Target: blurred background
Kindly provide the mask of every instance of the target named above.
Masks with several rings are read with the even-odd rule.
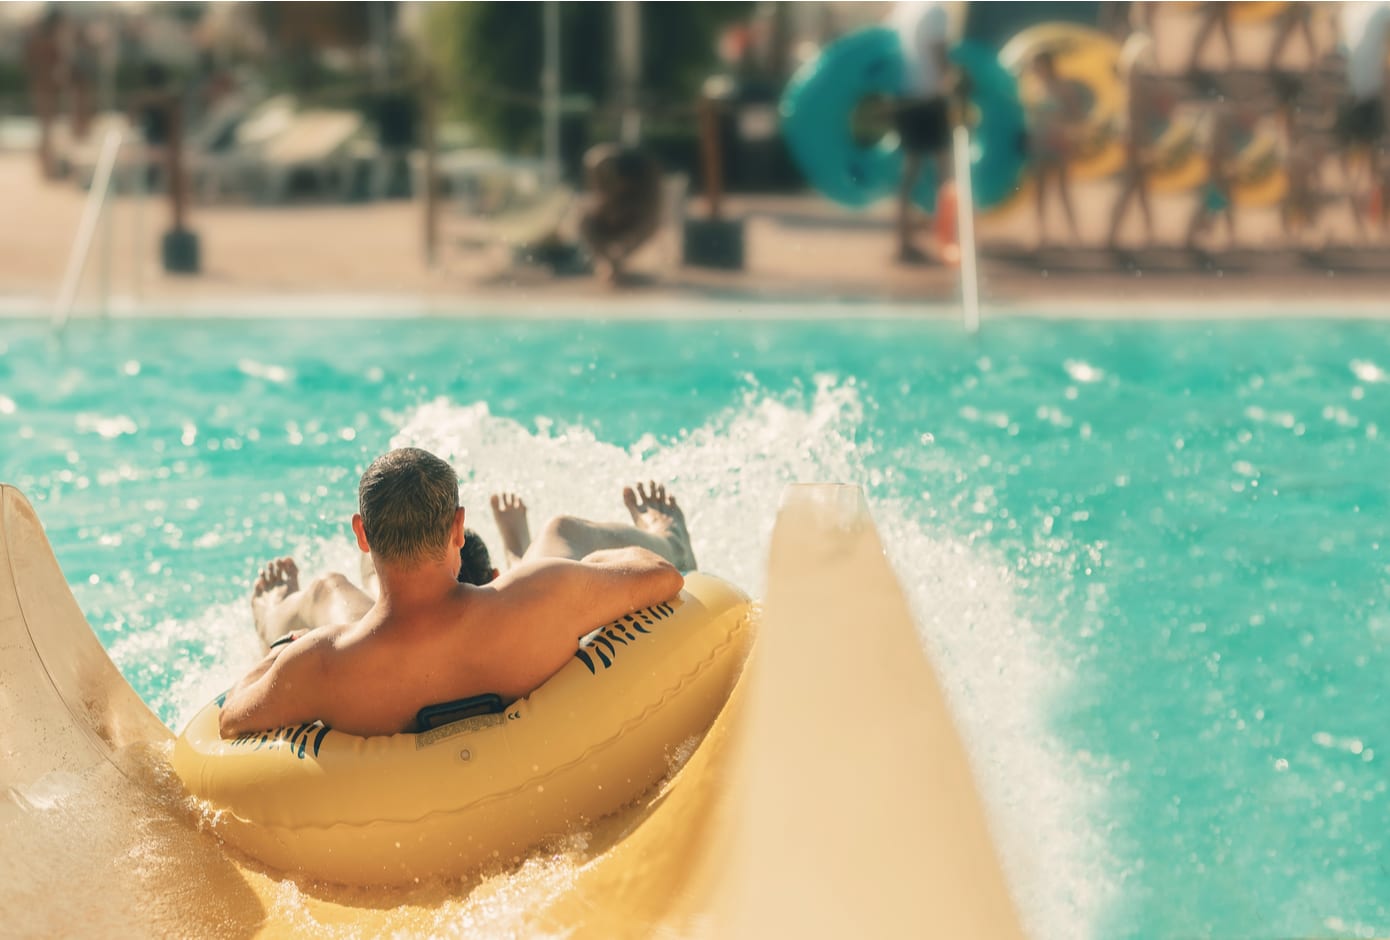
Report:
[[[116,664],[172,729],[260,660],[246,595],[266,559],[292,552],[303,571],[357,570],[353,480],[388,446],[423,446],[459,467],[464,505],[481,508],[498,487],[523,493],[535,513],[613,519],[623,481],[665,479],[681,494],[703,564],[761,596],[776,507],[791,482],[834,479],[863,487],[967,741],[1019,907],[1034,937],[1390,937],[1390,780],[1376,761],[1390,661],[1390,490],[1386,88],[1390,3],[42,3],[0,2],[0,478],[31,496],[82,608]],[[130,899],[167,895],[166,856],[123,809],[73,816],[82,800],[46,796],[27,833],[1,827],[0,909],[38,917],[19,934],[78,936],[95,924],[157,916]],[[434,933],[513,935],[587,863],[586,847],[449,902]],[[959,326],[968,257],[956,223],[974,218],[986,326],[973,336]],[[30,901],[84,865],[103,874],[51,906]],[[398,934],[432,903],[381,906]],[[293,891],[277,908],[307,926],[309,902]],[[494,547],[496,526],[469,508]]]
[[[953,301],[960,287],[953,261],[954,211],[913,214],[913,246],[898,245],[896,192],[902,159],[892,108],[894,81],[869,75],[851,53],[855,38],[901,30],[903,4],[877,3],[34,3],[0,5],[0,292],[0,303],[29,314],[49,304],[85,310],[304,293],[439,298],[608,296],[613,282],[645,295],[724,300]],[[1387,238],[1385,96],[1387,10],[1382,3],[945,3],[952,46],[971,49],[962,119],[972,128],[983,298],[998,304],[1099,297],[1182,299],[1196,290],[1240,299],[1383,296]],[[934,181],[913,192],[919,209],[937,209]]]

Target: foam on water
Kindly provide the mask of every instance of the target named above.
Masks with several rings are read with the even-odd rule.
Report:
[[[1084,788],[1082,769],[1066,759],[1043,727],[1049,700],[1067,674],[1021,603],[1016,580],[1049,572],[1019,570],[941,524],[928,500],[892,495],[868,462],[874,451],[865,431],[865,404],[855,382],[821,375],[811,390],[771,393],[750,380],[741,402],[702,426],[669,440],[646,435],[627,448],[604,441],[588,427],[538,419],[532,427],[492,414],[485,402],[459,403],[441,397],[399,415],[392,446],[421,446],[449,460],[458,470],[469,523],[494,547],[500,543],[486,500],[498,488],[516,490],[529,502],[533,529],[552,514],[566,513],[604,520],[623,520],[620,487],[635,480],[665,480],[685,507],[700,567],[741,584],[757,596],[763,592],[769,539],[783,491],[791,482],[824,480],[865,484],[875,518],[970,750],[1013,888],[1033,936],[1072,938],[1111,897],[1102,839],[1079,824],[1093,795]],[[152,706],[176,729],[259,658],[247,603],[216,603],[188,620],[165,619],[146,629],[126,632],[112,644],[112,657],[127,674],[156,667],[171,673],[153,694]],[[573,874],[579,856],[558,852],[529,860],[519,873],[490,881],[437,910],[433,929],[442,934],[509,933],[506,910],[552,897]],[[359,553],[346,536],[298,539],[290,532],[286,544],[308,576],[328,569],[356,573]],[[285,913],[308,928],[295,886],[288,883],[279,892]],[[1046,568],[1052,555],[1043,550],[1036,564]]]

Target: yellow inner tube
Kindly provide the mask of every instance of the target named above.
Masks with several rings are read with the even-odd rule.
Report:
[[[1255,23],[1276,17],[1284,13],[1289,4],[1288,0],[1233,0],[1229,3],[1230,9],[1229,14],[1233,23]]]
[[[1197,120],[1191,115],[1175,119],[1152,148],[1151,167],[1149,171],[1149,183],[1153,192],[1173,194],[1189,192],[1204,183],[1208,177],[1207,159],[1199,138]]]
[[[1065,81],[1078,83],[1086,88],[1092,100],[1086,119],[1078,130],[1074,153],[1069,165],[1074,179],[1091,179],[1111,176],[1125,165],[1125,153],[1119,133],[1125,102],[1125,91],[1116,73],[1120,47],[1110,36],[1088,27],[1067,23],[1048,23],[1025,29],[1013,37],[999,52],[999,62],[1018,77],[1020,96],[1026,106],[1042,92],[1029,72],[1032,61],[1039,53],[1050,52],[1053,56],[1058,76]]]
[[[709,729],[737,679],[752,638],[749,598],[737,588],[708,574],[692,573],[678,598],[630,616],[590,635],[571,661],[531,695],[508,706],[504,713],[469,718],[422,733],[363,738],[329,730],[321,722],[223,741],[218,732],[219,702],[210,703],[193,719],[174,744],[173,767],[189,791],[207,806],[210,825],[226,842],[269,867],[336,883],[385,885],[461,875],[490,864],[508,865],[536,843],[615,811],[671,772],[678,749]]]
[[[1237,205],[1248,208],[1268,207],[1279,203],[1286,195],[1288,188],[1288,180],[1284,165],[1284,157],[1277,139],[1272,133],[1265,132],[1256,135],[1238,155],[1235,168],[1236,179],[1232,191],[1232,198]]]

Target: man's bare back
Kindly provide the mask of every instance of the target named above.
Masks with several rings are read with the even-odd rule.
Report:
[[[263,637],[300,625],[311,628],[292,642],[277,648],[228,694],[222,713],[223,736],[320,719],[336,729],[365,736],[412,730],[421,707],[492,692],[509,701],[526,695],[571,659],[579,637],[631,611],[670,599],[684,583],[680,573],[695,566],[681,508],[656,482],[623,492],[634,525],[609,525],[563,516],[550,520],[532,543],[523,502],[509,493],[493,497],[493,508],[510,562],[509,570],[487,586],[460,584],[455,579],[464,512],[460,509],[448,550],[404,566],[375,557],[382,592],[374,601],[340,575],[321,578],[301,591],[292,559],[272,561],[258,579],[251,603]],[[369,549],[358,516],[353,517],[361,548]]]

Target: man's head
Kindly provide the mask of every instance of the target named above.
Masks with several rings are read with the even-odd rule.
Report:
[[[462,533],[455,533],[456,524],[461,530],[457,476],[448,463],[425,451],[415,448],[399,448],[377,458],[362,475],[359,487],[359,514],[353,521],[360,540],[382,562],[392,565],[411,564],[441,557],[450,549],[452,539],[454,547],[461,545]]]

